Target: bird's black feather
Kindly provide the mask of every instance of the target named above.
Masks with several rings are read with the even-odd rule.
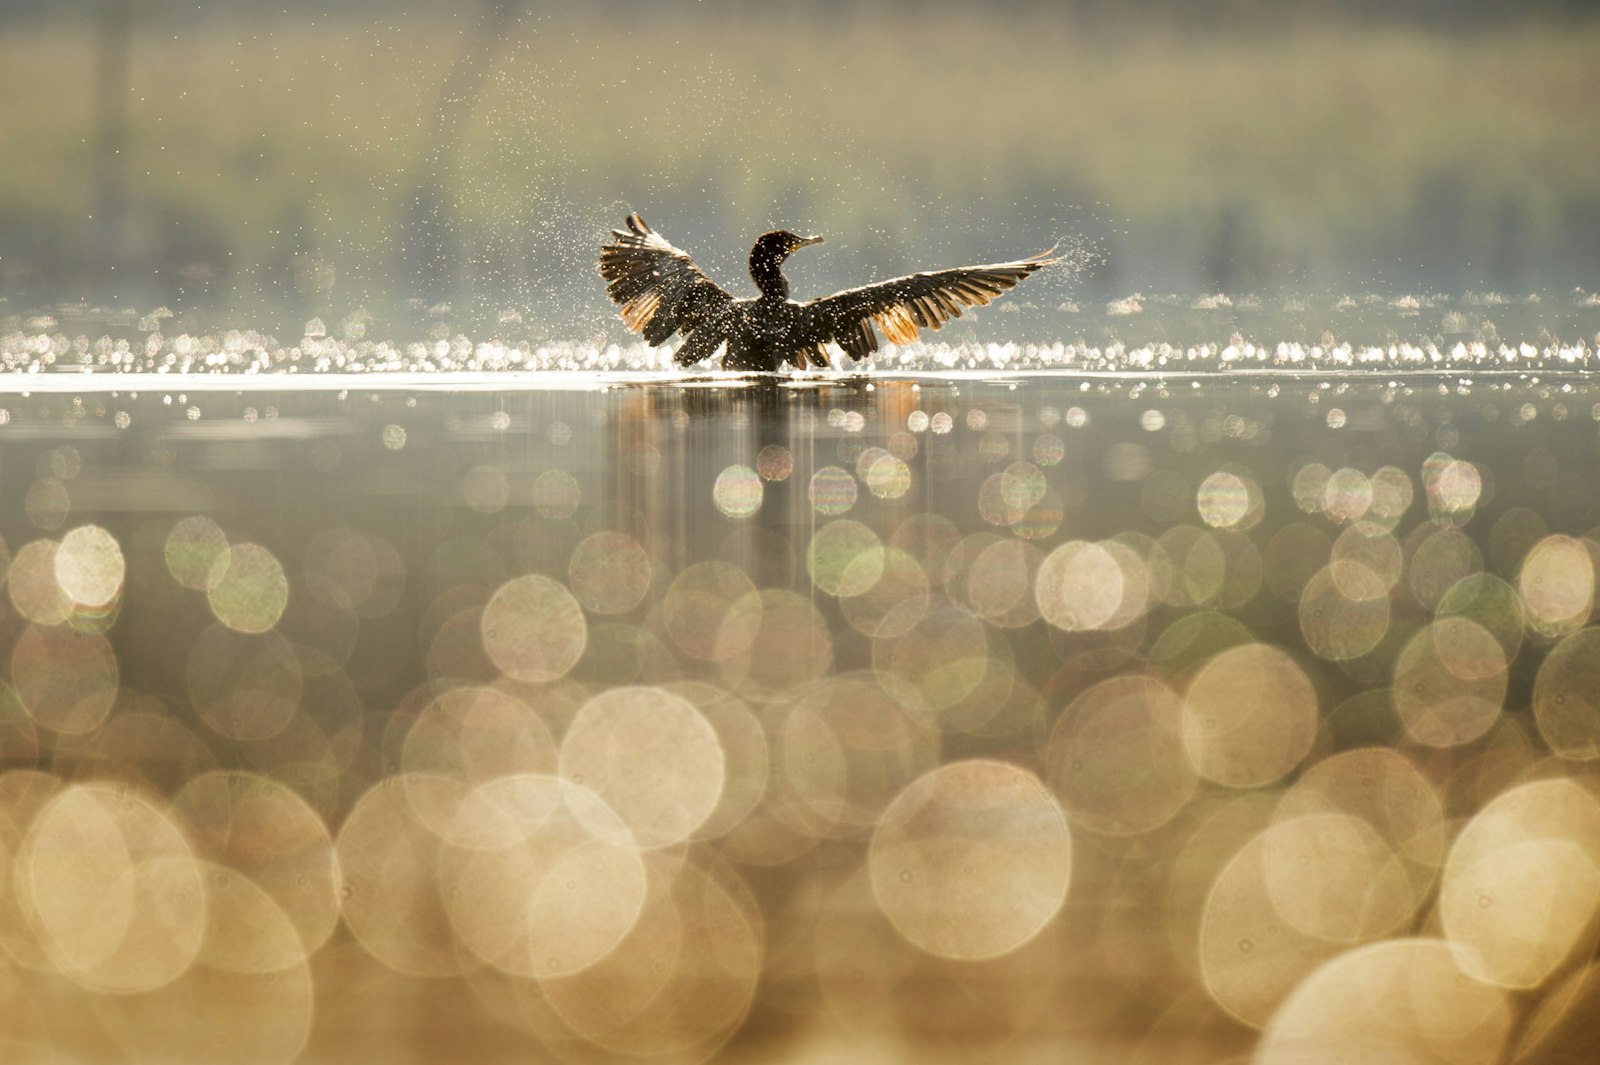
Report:
[[[738,301],[708,278],[686,253],[667,242],[635,212],[601,249],[600,270],[627,326],[656,347],[678,332],[686,338],[674,357],[680,365],[691,365],[709,357],[725,344],[724,369],[775,370],[785,362],[801,368],[828,365],[830,344],[856,362],[879,350],[878,332],[896,345],[914,342],[920,328],[937,329],[970,307],[985,305],[1054,260],[1051,251],[1018,261],[919,273],[847,290],[801,304],[788,298],[788,284],[781,272],[782,261],[797,248],[821,241],[778,230],[761,235],[750,253],[750,272],[762,295]]]

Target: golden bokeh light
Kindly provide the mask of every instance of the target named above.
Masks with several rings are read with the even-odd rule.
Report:
[[[562,469],[548,469],[539,474],[532,487],[532,501],[537,512],[544,518],[557,520],[571,517],[582,503],[582,488],[572,474]]]
[[[96,990],[126,992],[152,991],[179,978],[195,962],[207,924],[207,900],[201,869],[182,834],[165,813],[148,800],[111,788],[94,785],[75,785],[62,790],[39,811],[17,853],[14,875],[23,911],[55,965],[70,978]]]
[[[215,560],[205,582],[206,594],[213,613],[219,621],[238,632],[254,634],[266,632],[276,626],[288,603],[289,585],[282,565],[268,549],[257,544],[243,543],[231,546]]]
[[[876,498],[886,500],[896,500],[902,498],[910,490],[913,480],[910,468],[902,458],[893,454],[880,454],[875,457],[862,473],[861,479]]]
[[[1209,660],[1195,675],[1185,695],[1182,722],[1184,746],[1198,773],[1206,779],[1230,787],[1258,787],[1281,779],[1296,767],[1309,751],[1317,729],[1317,696],[1314,686],[1293,659],[1276,647],[1252,642],[1226,651]]]
[[[904,551],[920,564],[931,581],[937,584],[941,582],[948,556],[962,540],[962,534],[950,519],[940,514],[925,512],[907,517],[897,525],[889,541],[892,546]]]
[[[31,888],[17,878],[16,856],[39,811],[52,801],[63,787],[63,781],[53,774],[36,769],[15,769],[0,774],[0,875],[0,916],[0,944],[8,961],[24,970],[34,972],[55,972],[56,967],[32,922]]]
[[[71,530],[61,540],[55,555],[56,578],[61,591],[79,607],[100,608],[111,604],[121,593],[126,567],[120,545],[110,533],[98,526],[86,525]]]
[[[10,662],[12,683],[23,706],[40,726],[56,733],[81,734],[93,731],[106,719],[116,699],[121,674],[113,646],[104,636],[51,626],[27,625],[14,644]]]
[[[1180,687],[1214,656],[1230,648],[1253,642],[1250,630],[1233,617],[1219,612],[1201,611],[1182,616],[1165,627],[1153,641],[1149,655],[1150,662],[1164,678]]]
[[[866,592],[839,600],[840,611],[853,629],[867,637],[892,637],[902,635],[919,621],[931,604],[930,583],[927,573],[914,557],[899,548],[889,547],[882,552],[883,574]]]
[[[1404,756],[1386,747],[1367,747],[1348,750],[1326,757],[1302,773],[1277,805],[1276,819],[1330,813],[1361,819],[1377,834],[1385,847],[1403,860],[1415,886],[1415,901],[1419,903],[1433,881],[1444,855],[1443,808],[1439,795],[1421,771]]]
[[[120,394],[103,415],[138,406],[113,437],[38,441],[69,421],[93,429],[98,393],[7,400],[6,447],[18,494],[0,570],[0,1062],[309,1064],[355,1057],[696,1065],[750,1059],[967,1061],[1082,1055],[1143,1065],[1363,1061],[1539,1065],[1588,1060],[1600,995],[1600,628],[1594,627],[1600,493],[1586,476],[1600,390],[1573,377],[1534,383],[1478,367],[1440,394],[1409,372],[1323,380],[1206,377],[1204,350],[1154,352],[1147,373],[1006,379],[805,375],[770,389],[700,381],[493,394],[365,389],[272,397],[227,391]],[[471,357],[437,312],[440,339],[392,358]],[[980,371],[999,348],[962,348],[955,366]],[[328,410],[361,430],[333,436]],[[934,359],[903,345],[882,359]]]
[[[1466,978],[1443,942],[1431,939],[1395,939],[1355,949],[1326,963],[1304,980],[1271,1019],[1254,1058],[1263,1065],[1332,1065],[1341,1061],[1448,1062],[1463,1065],[1488,1065],[1499,1060],[1513,1029],[1512,1007],[1502,992]]]
[[[988,642],[983,625],[970,611],[946,601],[923,610],[918,603],[912,607],[919,616],[914,624],[895,634],[874,639],[872,647],[873,666],[879,682],[892,696],[930,723],[972,694],[989,670]]]
[[[876,533],[867,526],[855,521],[845,519],[832,521],[820,527],[812,537],[807,549],[806,560],[807,571],[818,589],[837,598],[850,598],[868,592],[882,577],[885,564],[883,547]]]
[[[695,838],[711,839],[724,835],[742,823],[766,793],[771,768],[769,742],[761,723],[746,703],[711,683],[681,681],[662,685],[666,691],[691,703],[715,733],[723,755],[723,784],[717,804],[695,830]]]
[[[596,614],[609,615],[625,614],[638,605],[648,591],[651,583],[652,569],[646,550],[635,538],[623,532],[607,530],[595,533],[584,539],[574,548],[568,568],[569,585],[573,593],[586,609]]]
[[[1370,479],[1372,490],[1372,502],[1365,517],[1381,527],[1391,529],[1398,524],[1411,506],[1414,498],[1414,488],[1410,477],[1402,470],[1393,466],[1384,466],[1374,471]]]
[[[1526,618],[1522,597],[1509,582],[1492,574],[1480,573],[1463,577],[1441,597],[1435,612],[1438,617],[1461,616],[1484,628],[1500,643],[1506,660],[1509,664],[1522,648],[1527,629]]]
[[[587,645],[588,625],[580,603],[564,585],[543,575],[531,574],[514,579],[499,587],[482,611],[481,631],[483,649],[498,668],[507,675],[523,681],[542,682],[561,677],[571,670]]]
[[[1406,540],[1407,582],[1422,607],[1435,610],[1449,590],[1462,580],[1482,572],[1482,554],[1476,545],[1459,529],[1430,523],[1416,528]]]
[[[1065,903],[1072,872],[1072,839],[1060,807],[1036,777],[1015,765],[980,760],[950,763],[921,777],[894,800],[874,833],[869,860],[874,896],[894,927],[920,949],[944,957],[969,960],[994,957],[1014,951],[1040,933]]]
[[[1566,536],[1555,535],[1543,538],[1524,556],[1517,578],[1517,586],[1529,627],[1546,638],[1564,635],[1585,624],[1593,613],[1595,594],[1595,550],[1590,542]]]
[[[623,687],[607,691],[588,701],[568,725],[561,744],[559,761],[561,776],[594,792],[624,821],[640,848],[653,850],[681,842],[695,833],[720,803],[726,772],[725,756],[717,733],[691,701],[664,689],[649,687]]]
[[[762,479],[756,471],[747,466],[735,464],[724,469],[717,477],[712,493],[715,506],[723,515],[731,519],[745,519],[755,514],[761,507],[764,491]]]
[[[742,568],[727,562],[708,560],[686,567],[675,576],[662,599],[662,621],[669,637],[679,650],[697,660],[720,661],[747,650],[759,621],[760,598],[754,596],[755,587]],[[723,626],[735,604],[742,604],[744,612],[735,623]]]
[[[417,777],[451,779],[469,788],[507,774],[556,772],[559,749],[547,725],[511,692],[479,686],[464,686],[447,689],[434,697],[409,725],[399,757],[402,771]]]
[[[1374,495],[1371,480],[1358,470],[1347,467],[1333,471],[1328,477],[1322,491],[1321,510],[1328,520],[1338,525],[1346,525],[1361,519],[1371,507]]]
[[[811,837],[858,835],[876,825],[887,806],[909,783],[938,764],[939,734],[915,718],[866,673],[836,675],[801,688],[766,714],[773,737],[773,768],[769,806],[780,811],[791,826]]]
[[[1459,746],[1483,735],[1501,713],[1508,682],[1504,648],[1488,630],[1463,616],[1442,617],[1417,633],[1405,645],[1394,665],[1393,704],[1409,734],[1417,741],[1435,747]]]
[[[975,614],[990,624],[1001,628],[1014,629],[1026,626],[1037,620],[1040,615],[1034,591],[1037,574],[1044,560],[1041,551],[1031,543],[1021,540],[998,539],[985,546],[971,562],[965,577],[967,602]]]
[[[1250,1027],[1265,1027],[1277,1008],[1302,978],[1344,948],[1344,944],[1303,931],[1282,917],[1275,907],[1266,858],[1269,832],[1252,837],[1210,881],[1199,923],[1197,946],[1199,971],[1207,992],[1221,1008]]]
[[[361,946],[382,964],[400,973],[428,977],[456,976],[473,963],[461,956],[436,876],[444,838],[429,825],[452,822],[466,792],[460,783],[442,778],[395,774],[369,789],[352,807],[337,834],[336,851],[341,877],[341,914],[344,922]]]
[[[810,501],[817,513],[827,516],[836,516],[847,512],[855,505],[858,494],[857,481],[847,470],[837,466],[828,466],[817,470],[811,477],[809,488]]]
[[[540,980],[536,990],[526,987],[517,999],[524,1021],[551,1045],[584,1059],[598,1051],[631,1059],[703,1061],[729,1040],[752,1006],[763,959],[760,919],[734,874],[717,865],[673,864],[658,858],[649,863],[649,895],[634,926],[609,954],[579,973]]]
[[[1498,848],[1476,860],[1452,861],[1446,872],[1439,903],[1441,918],[1462,968],[1484,982],[1511,988],[1530,988],[1539,985],[1565,960],[1593,922],[1600,905],[1600,871],[1590,853],[1565,841],[1532,840]]]
[[[55,565],[60,545],[54,540],[41,539],[29,542],[19,549],[11,560],[8,574],[7,589],[11,603],[19,615],[37,624],[48,626],[59,625],[72,615],[73,604],[59,583]]]
[[[1178,525],[1164,531],[1157,539],[1155,552],[1161,560],[1160,564],[1166,571],[1166,578],[1161,582],[1160,597],[1163,602],[1176,607],[1194,607],[1212,605],[1219,599],[1227,574],[1227,556],[1218,537],[1210,532],[1191,525]]]
[[[1198,489],[1196,502],[1200,517],[1208,527],[1226,529],[1251,527],[1260,521],[1262,507],[1259,490],[1248,476],[1230,469],[1213,472],[1202,481]]]
[[[763,481],[785,481],[793,473],[794,463],[790,450],[781,445],[773,444],[763,447],[757,456],[756,469]]]
[[[461,949],[510,975],[534,978],[564,977],[591,967],[616,948],[638,920],[648,898],[646,867],[627,824],[594,792],[558,777],[526,774],[498,778],[475,788],[461,802],[444,839],[437,867],[438,889]]]
[[[741,644],[741,649],[721,662],[721,676],[735,692],[756,701],[768,701],[799,685],[824,676],[833,665],[833,641],[830,628],[813,603],[795,593],[774,588],[749,593],[734,603],[721,622],[716,640],[719,645]]]
[[[1129,675],[1106,680],[1080,694],[1057,718],[1045,753],[1046,779],[1058,796],[1072,821],[1098,833],[1121,836],[1149,832],[1168,822],[1193,796],[1199,777],[1185,754],[1182,725],[1182,703],[1178,696],[1156,678]]]
[[[1422,476],[1430,510],[1436,517],[1452,524],[1462,524],[1478,505],[1484,487],[1481,473],[1473,463],[1452,458],[1443,452],[1432,455],[1425,463]]]
[[[1542,662],[1534,684],[1532,702],[1538,728],[1545,741],[1556,754],[1568,759],[1589,761],[1600,758],[1600,629],[1586,628],[1563,639]]]
[[[204,959],[214,966],[236,972],[270,972],[303,962],[318,951],[333,935],[339,916],[341,883],[332,840],[320,815],[291,788],[263,774],[218,770],[194,776],[173,799],[173,811],[184,826],[198,856],[213,864],[205,876],[214,904],[242,911],[239,917],[230,921],[214,909]],[[225,949],[212,942],[219,933],[234,936]],[[232,959],[224,965],[210,953],[224,949]],[[251,914],[261,914],[262,933],[256,938],[251,931],[258,921]],[[293,935],[287,942],[279,935],[280,925]]]
[[[1118,560],[1105,545],[1073,540],[1052,550],[1040,565],[1036,576],[1035,595],[1040,614],[1051,624],[1066,631],[1086,631],[1106,627],[1122,610],[1128,594],[1124,571]]]
[[[472,510],[486,514],[496,513],[504,509],[510,497],[510,487],[505,471],[496,466],[482,465],[469,470],[462,481],[462,496],[464,501]]]
[[[1322,514],[1327,486],[1333,471],[1322,462],[1310,461],[1298,465],[1290,479],[1289,488],[1296,506],[1304,513],[1313,515]]]
[[[1397,930],[1410,918],[1420,900],[1407,874],[1406,868],[1367,819],[1336,812],[1319,812],[1277,819],[1262,839],[1263,874],[1274,911],[1297,930],[1325,941],[1359,943]]]
[[[207,924],[196,962],[219,971],[240,974],[274,974],[305,963],[306,948],[290,919],[270,894],[250,878],[223,866],[200,860],[196,863],[207,890]]]
[[[1318,571],[1305,585],[1300,602],[1300,627],[1308,648],[1321,657],[1336,661],[1355,659],[1367,654],[1383,639],[1390,625],[1389,588],[1377,574],[1359,562],[1338,560]]]
[[[1048,492],[1048,481],[1043,470],[1032,463],[1021,461],[1009,464],[1000,474],[1000,495],[1008,509],[1025,513],[1043,500]]]
[[[1349,525],[1333,544],[1330,554],[1333,561],[1358,563],[1380,578],[1386,590],[1393,588],[1402,578],[1404,561],[1402,546],[1385,527],[1372,521],[1364,519]]]
[[[1560,778],[1523,784],[1504,791],[1481,809],[1455,839],[1444,868],[1439,903],[1440,921],[1459,965],[1484,983],[1511,988],[1531,988],[1545,981],[1579,946],[1592,950],[1595,919],[1600,911],[1600,802],[1579,784]]]

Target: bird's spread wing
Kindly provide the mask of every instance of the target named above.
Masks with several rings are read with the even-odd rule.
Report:
[[[733,301],[730,295],[708,278],[687,254],[653,231],[636,212],[628,216],[625,229],[612,230],[613,239],[601,247],[599,268],[612,300],[622,305],[621,316],[629,329],[642,335],[652,347],[664,343],[675,331],[687,335],[724,315]]]
[[[879,348],[873,325],[892,343],[903,344],[917,340],[919,328],[937,329],[952,318],[961,316],[963,307],[984,306],[1037,270],[1056,261],[1051,250],[1023,260],[920,273],[843,291],[805,303],[801,329],[804,348],[820,350],[826,343],[835,343],[851,358],[860,360]]]

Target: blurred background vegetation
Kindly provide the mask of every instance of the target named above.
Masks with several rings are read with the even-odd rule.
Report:
[[[1578,2],[1202,0],[1188,2],[794,3],[479,0],[447,5],[166,0],[0,0],[0,317],[56,308],[173,306],[267,329],[297,328],[310,315],[404,318],[449,301],[459,322],[551,336],[620,335],[593,267],[596,244],[634,208],[741,295],[748,241],[770,224],[827,234],[829,245],[794,261],[799,296],[910,270],[1019,256],[1061,241],[1081,269],[1029,295],[1050,305],[1147,292],[1557,292],[1596,286],[1600,212],[1600,15]]]

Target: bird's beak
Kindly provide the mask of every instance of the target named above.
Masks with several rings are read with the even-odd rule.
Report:
[[[820,244],[824,243],[824,238],[819,235],[802,239],[797,246],[798,247]]]

